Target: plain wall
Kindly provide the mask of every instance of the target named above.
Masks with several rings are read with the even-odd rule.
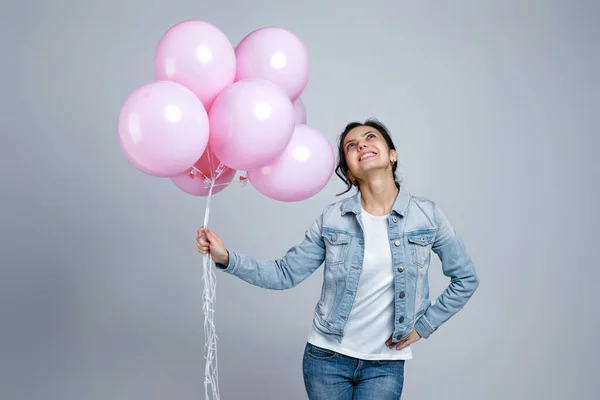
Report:
[[[202,262],[194,241],[204,216],[205,199],[184,194],[170,180],[149,177],[128,164],[117,145],[116,122],[122,102],[137,87],[154,79],[152,63],[155,44],[169,27],[185,19],[203,19],[220,27],[236,45],[248,32],[266,25],[282,26],[296,33],[307,45],[311,59],[310,79],[303,96],[310,124],[333,143],[347,122],[373,116],[389,125],[399,150],[406,187],[414,193],[437,201],[464,239],[481,279],[480,288],[464,309],[429,338],[413,345],[414,359],[406,364],[404,399],[592,399],[598,397],[599,270],[597,261],[598,147],[600,6],[594,1],[348,1],[185,0],[3,1],[0,12],[1,73],[0,110],[1,221],[0,259],[0,398],[10,400],[200,399],[204,397]],[[218,271],[216,318],[221,399],[305,399],[300,360],[322,282],[321,268],[297,288],[279,292],[260,289]],[[213,198],[210,225],[231,249],[263,258],[280,258],[290,246],[301,241],[307,227],[344,186],[335,175],[328,186],[315,197],[299,203],[278,203],[236,182]],[[431,291],[437,296],[448,283],[435,256],[431,268]]]

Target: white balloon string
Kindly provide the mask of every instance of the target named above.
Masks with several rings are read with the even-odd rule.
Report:
[[[204,284],[203,293],[203,310],[205,317],[204,325],[205,341],[205,378],[204,383],[206,400],[213,399],[220,400],[218,380],[217,335],[214,321],[214,317],[216,298],[216,276],[214,270],[214,261],[209,253],[203,256],[203,280]],[[213,188],[216,186],[215,181],[224,172],[224,166],[221,162],[216,171],[211,171],[211,176],[215,176],[209,181],[210,187],[206,205],[203,227],[207,228],[209,220]],[[209,397],[209,385],[211,388],[212,397]],[[210,162],[210,153],[209,155],[209,164]],[[205,181],[209,178],[205,177]],[[194,168],[198,173],[198,170]]]

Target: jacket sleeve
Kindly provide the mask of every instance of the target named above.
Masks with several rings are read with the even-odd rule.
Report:
[[[322,213],[306,231],[302,242],[291,247],[281,259],[271,260],[256,259],[249,255],[234,252],[229,250],[229,265],[216,263],[216,267],[224,272],[229,273],[253,285],[266,289],[279,290],[293,288],[312,274],[325,261],[325,244],[321,235],[323,219]]]
[[[435,219],[438,229],[435,240],[431,250],[436,253],[442,264],[443,274],[450,278],[450,284],[436,300],[415,323],[415,329],[422,338],[427,338],[455,314],[461,310],[479,286],[479,280],[473,263],[459,234],[455,232],[450,223],[440,208],[436,204],[435,209]]]

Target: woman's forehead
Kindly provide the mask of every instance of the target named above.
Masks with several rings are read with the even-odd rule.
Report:
[[[352,140],[355,140],[372,132],[378,134],[379,132],[374,128],[367,126],[362,126],[351,129],[345,137],[344,142],[346,143]]]

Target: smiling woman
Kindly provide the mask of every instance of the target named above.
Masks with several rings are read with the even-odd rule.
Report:
[[[370,119],[362,123],[360,122],[352,122],[348,124],[340,136],[339,143],[339,158],[338,165],[335,172],[348,186],[347,190],[337,195],[345,194],[352,189],[352,186],[358,186],[364,175],[360,172],[370,170],[361,166],[361,168],[356,168],[358,175],[353,174],[350,170],[350,165],[354,166],[362,159],[356,159],[357,155],[363,159],[383,153],[382,158],[380,156],[379,161],[387,164],[388,160],[391,167],[391,173],[397,188],[400,187],[401,180],[396,177],[397,161],[397,152],[394,143],[388,130],[384,124],[374,119]],[[364,139],[362,143],[365,147],[357,149],[358,139]],[[376,171],[377,168],[369,168]],[[367,146],[372,144],[372,148]]]
[[[280,290],[296,287],[324,263],[324,278],[321,295],[317,302],[303,357],[303,369],[305,388],[310,399],[400,399],[403,390],[405,361],[413,358],[411,345],[422,338],[427,338],[462,308],[477,289],[479,281],[474,266],[462,240],[435,202],[410,193],[396,176],[398,154],[387,128],[376,120],[349,123],[340,135],[337,174],[348,186],[347,193],[355,185],[359,191],[354,195],[328,205],[306,232],[303,241],[289,249],[283,257],[275,260],[261,260],[227,249],[215,233],[205,228],[199,228],[197,241],[198,251],[203,254],[210,252],[218,268],[262,288]],[[449,285],[433,305],[430,299],[427,277],[432,251],[441,259],[443,273],[451,279]]]

